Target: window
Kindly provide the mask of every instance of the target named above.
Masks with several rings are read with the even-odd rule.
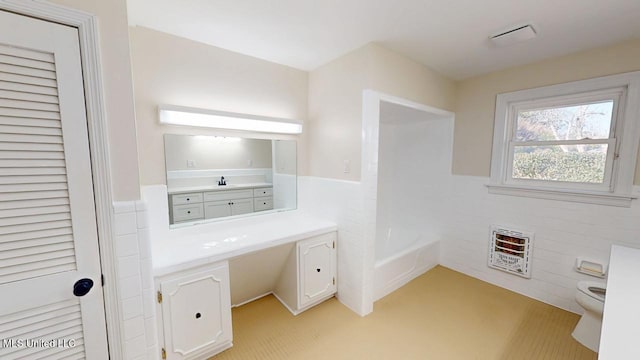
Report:
[[[492,165],[492,180],[489,188],[492,193],[528,196],[612,205],[629,206],[638,146],[638,114],[640,73],[625,74],[503,94],[497,96]]]

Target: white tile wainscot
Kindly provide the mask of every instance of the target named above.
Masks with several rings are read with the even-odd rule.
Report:
[[[582,280],[593,281],[593,277],[574,271],[576,257],[580,257],[607,264],[612,244],[640,247],[640,200],[633,200],[630,208],[490,194],[487,189],[489,178],[481,177],[449,175],[441,187],[433,188],[427,183],[420,193],[424,203],[429,205],[428,212],[420,215],[431,228],[431,236],[440,242],[439,263],[444,266],[521,294],[576,313],[581,313],[581,307],[574,301],[577,282]],[[372,205],[362,183],[314,177],[298,177],[299,209],[333,220],[338,223],[340,242],[338,249],[339,300],[356,313],[366,316],[367,290],[367,282],[364,276],[369,270],[362,253],[371,250],[375,242],[370,234],[364,234],[368,226],[366,212]],[[535,232],[531,280],[521,278],[487,267],[490,225],[502,225]],[[633,194],[640,194],[637,185]]]
[[[114,236],[117,259],[117,283],[121,309],[122,337],[125,360],[157,359],[159,352],[157,337],[156,320],[154,309],[153,286],[151,272],[151,252],[149,236],[147,205],[144,201],[113,202],[114,226]]]
[[[610,266],[610,271],[608,279],[600,346],[599,359],[604,360],[640,359],[640,346],[637,342],[638,338],[637,328],[640,321],[640,249],[621,246],[613,246],[611,251]]]
[[[452,176],[445,186],[439,190],[446,200],[433,198],[433,206],[443,215],[437,230],[442,240],[440,264],[466,274],[575,313],[582,313],[581,307],[574,300],[578,280],[599,281],[596,278],[576,272],[574,268],[576,258],[580,257],[605,264],[609,263],[610,247],[614,244],[640,248],[640,200],[633,200],[630,208],[491,194],[487,191],[488,177]],[[532,279],[521,278],[487,267],[489,229],[490,225],[501,225],[534,232],[532,272]],[[639,194],[636,186],[634,193]]]

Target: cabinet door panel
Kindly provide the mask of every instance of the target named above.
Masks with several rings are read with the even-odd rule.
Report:
[[[216,201],[212,202],[206,202],[204,205],[205,219],[215,218],[228,216],[232,215],[230,201]]]
[[[253,202],[253,198],[248,198],[250,199],[231,200],[232,206],[231,204],[231,209],[232,215],[238,215],[242,214],[251,213],[254,211]]]
[[[257,197],[259,198],[254,198],[254,207],[255,211],[272,210],[273,208],[273,198],[271,197]]]
[[[185,276],[172,280],[168,280],[161,283],[163,298],[162,308],[166,351],[168,360],[193,358],[199,354],[206,353],[209,348],[214,348],[231,341],[232,335],[228,267],[226,263],[204,272]]]
[[[273,196],[273,188],[269,187],[270,188],[258,188],[253,190],[253,196],[256,197],[260,197]]]
[[[301,307],[336,292],[335,276],[336,272],[335,241],[335,233],[330,233],[300,242],[298,248],[299,253],[300,281],[299,303]]]
[[[201,203],[200,204],[178,205],[173,207],[173,216],[174,222],[186,221],[188,220],[203,219],[203,207]]]
[[[171,195],[173,205],[182,205],[194,203],[201,203],[203,200],[203,194],[201,193],[190,193],[186,194],[179,194]]]

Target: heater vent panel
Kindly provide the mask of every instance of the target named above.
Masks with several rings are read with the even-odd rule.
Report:
[[[527,278],[531,277],[532,243],[534,236],[533,232],[525,232],[508,229],[500,226],[492,226],[490,233],[488,266],[497,269],[516,275]]]

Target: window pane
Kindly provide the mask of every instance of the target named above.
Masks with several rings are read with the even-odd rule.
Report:
[[[595,139],[605,139],[609,137],[614,101],[607,101],[574,106],[568,106],[519,111],[517,116],[516,141],[539,141],[562,140],[578,140],[586,138]]]
[[[567,145],[545,146],[515,146],[512,175],[513,179],[524,179],[591,183],[603,183],[604,179],[607,150],[608,144],[591,144],[587,145]]]

